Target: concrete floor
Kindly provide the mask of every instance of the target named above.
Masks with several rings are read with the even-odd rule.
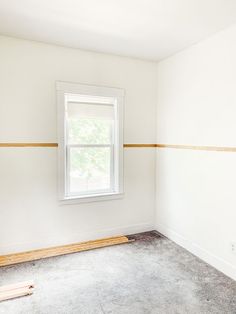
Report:
[[[0,285],[34,279],[36,286],[36,290],[32,296],[24,297],[0,303],[0,314],[10,314],[76,314],[106,314],[110,313],[129,314],[205,314],[209,313],[236,314],[236,282],[225,276],[169,240],[158,236],[154,233],[135,235],[137,242],[79,253],[6,267],[0,268]]]

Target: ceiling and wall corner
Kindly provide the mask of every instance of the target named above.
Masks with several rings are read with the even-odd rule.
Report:
[[[21,38],[88,50],[114,54],[157,61],[167,57],[223,29],[236,22],[236,0],[230,0],[112,0],[48,0],[0,0],[0,34]]]

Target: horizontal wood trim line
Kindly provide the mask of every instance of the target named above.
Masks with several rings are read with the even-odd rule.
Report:
[[[58,147],[58,143],[0,143],[0,147]],[[124,148],[142,147],[156,147],[156,144],[123,144]]]
[[[42,249],[29,251],[26,252],[16,253],[0,256],[0,266],[6,266],[26,262],[32,261],[45,258],[74,253],[94,249],[126,243],[133,242],[135,239],[129,239],[125,236],[116,236],[118,237],[113,237],[90,241],[54,247]]]
[[[180,149],[196,150],[211,151],[215,151],[232,152],[236,152],[236,147],[232,147],[214,146],[200,146],[186,145],[182,145],[164,144],[156,144],[156,147],[159,148],[163,148]]]
[[[162,148],[183,149],[195,150],[214,151],[235,152],[236,152],[236,147],[232,147],[214,146],[201,146],[185,145],[165,144],[141,144],[136,143],[138,144],[123,144],[124,148]],[[58,147],[58,143],[0,143],[0,147]]]
[[[56,143],[0,143],[0,147],[58,147],[58,144]]]
[[[138,147],[142,148],[143,146],[143,148],[154,147],[155,149],[156,145],[156,144],[124,144],[124,148],[133,148]]]
[[[182,149],[196,150],[215,151],[235,152],[236,152],[236,147],[232,147],[214,146],[202,146],[184,145],[166,144],[124,144],[124,147],[128,148],[137,147],[146,147],[163,148]]]

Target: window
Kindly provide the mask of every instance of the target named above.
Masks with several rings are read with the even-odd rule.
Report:
[[[123,190],[123,103],[124,91],[120,89],[85,85],[73,83],[57,82],[58,120],[59,154],[59,180],[60,198],[64,200],[100,200],[114,198],[122,194]]]

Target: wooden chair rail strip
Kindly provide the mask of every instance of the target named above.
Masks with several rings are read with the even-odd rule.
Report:
[[[161,148],[174,149],[183,149],[194,150],[213,151],[232,152],[236,152],[236,147],[213,146],[198,146],[194,145],[170,144],[147,144],[137,143],[135,144],[124,144],[123,147],[126,148],[156,148],[163,149]],[[3,147],[54,147],[54,148],[58,147],[58,143],[0,143],[0,148]]]
[[[56,256],[73,253],[109,246],[125,243],[129,243],[135,240],[130,240],[124,236],[117,236],[119,237],[114,237],[96,240],[94,241],[90,241],[68,245],[59,246],[55,247],[36,250],[29,251],[20,253],[11,254],[0,256],[0,266],[6,266],[19,263],[30,261]]]
[[[58,147],[58,143],[0,143],[0,147]]]
[[[156,144],[124,144],[124,146],[123,144],[124,148],[155,148],[156,146]]]
[[[58,147],[58,144],[56,143],[0,143],[0,147]]]
[[[232,147],[216,146],[201,146],[187,145],[183,145],[165,144],[156,144],[156,147],[159,148],[163,148],[180,149],[197,150],[211,151],[215,151],[232,152],[236,152],[236,147]]]
[[[58,147],[58,143],[0,143],[0,147]],[[126,148],[139,147],[156,147],[156,144],[124,144],[123,146]]]

